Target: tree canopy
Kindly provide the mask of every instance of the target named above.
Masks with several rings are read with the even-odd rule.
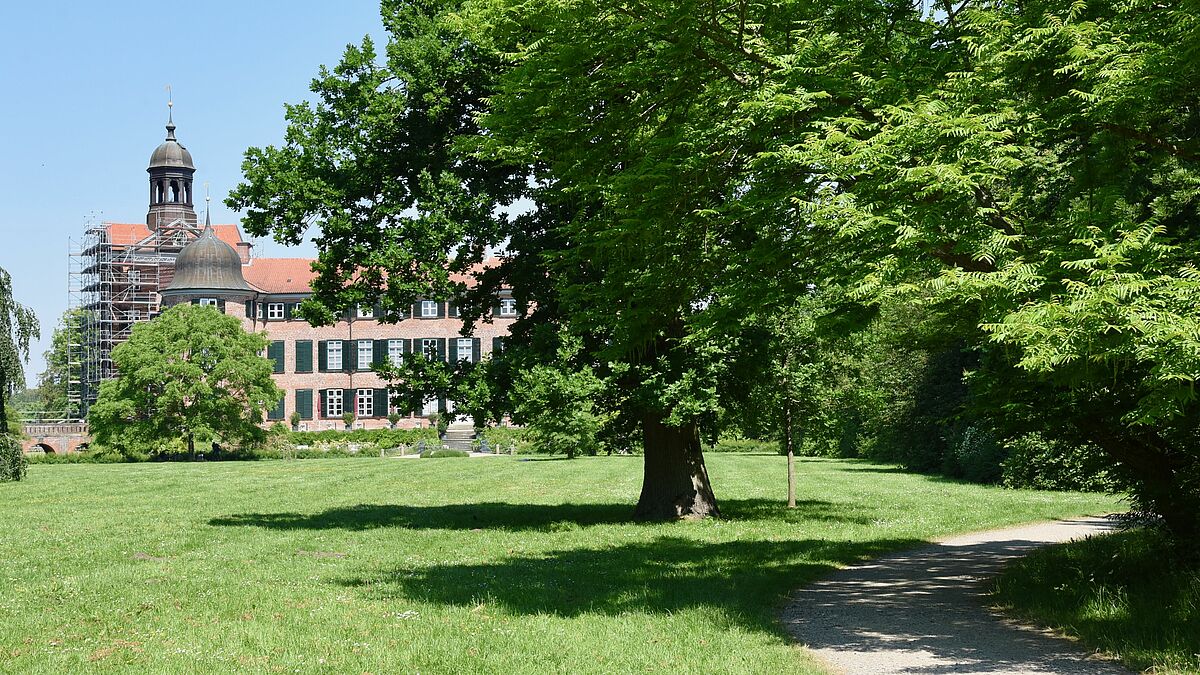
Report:
[[[378,296],[397,308],[424,292],[452,296],[464,305],[467,323],[486,318],[492,293],[510,287],[522,313],[495,377],[556,360],[562,334],[579,339],[577,362],[611,384],[614,424],[642,430],[647,472],[637,513],[651,518],[717,512],[699,449],[699,433],[727,423],[775,361],[762,333],[817,288],[824,308],[810,319],[819,330],[852,332],[886,307],[918,307],[928,334],[952,334],[973,354],[972,382],[1000,434],[1024,425],[1076,436],[1103,449],[1147,508],[1163,515],[1176,534],[1195,540],[1200,529],[1197,381],[1200,377],[1200,241],[1200,114],[1193,101],[1200,74],[1200,2],[940,2],[929,16],[914,4],[861,0],[803,3],[518,0],[384,1],[383,15],[391,37],[385,54],[366,41],[314,81],[317,104],[289,107],[286,145],[247,151],[246,178],[229,203],[247,210],[248,230],[294,241],[319,222],[321,259],[312,319]],[[476,267],[491,246],[508,255],[493,269]],[[452,281],[455,272],[474,276],[474,287]]]
[[[194,454],[196,440],[235,442],[260,439],[263,412],[276,404],[283,395],[270,377],[274,367],[262,354],[269,343],[263,335],[247,333],[236,319],[207,306],[183,304],[170,308],[152,321],[135,326],[130,339],[113,350],[113,361],[121,376],[102,383],[97,402],[89,409],[88,422],[96,442],[126,452],[169,453],[175,451],[174,440]]]

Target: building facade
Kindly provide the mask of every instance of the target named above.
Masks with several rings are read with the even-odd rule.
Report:
[[[93,235],[109,247],[120,246],[120,256],[95,257],[82,267],[93,273],[79,285],[97,291],[76,305],[91,322],[106,316],[107,329],[78,337],[79,377],[72,377],[73,395],[85,414],[101,379],[117,376],[111,367],[110,350],[126,338],[135,323],[149,320],[167,307],[183,302],[213,306],[224,313],[239,318],[246,330],[266,334],[271,343],[265,355],[274,362],[275,380],[286,395],[268,415],[268,422],[288,420],[298,412],[302,430],[344,429],[343,414],[353,412],[355,428],[389,427],[388,413],[401,413],[400,427],[425,425],[425,414],[454,409],[454,402],[429,399],[421,411],[398,411],[392,402],[386,383],[373,368],[415,352],[444,361],[480,361],[496,350],[517,315],[514,301],[504,292],[496,301],[493,316],[475,326],[473,335],[461,335],[463,326],[452,303],[441,299],[420,299],[394,322],[379,321],[376,308],[362,307],[332,326],[314,327],[298,317],[298,305],[311,294],[312,259],[256,257],[236,224],[199,225],[192,203],[192,156],[174,137],[175,126],[169,122],[167,140],[153,153],[150,165],[151,203],[145,224],[103,223]],[[136,295],[136,307],[117,300]]]

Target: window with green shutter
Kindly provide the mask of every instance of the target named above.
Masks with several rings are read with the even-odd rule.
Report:
[[[267,354],[268,358],[274,361],[274,366],[273,373],[284,373],[284,362],[285,354],[284,341],[278,340],[271,342]]]
[[[281,398],[273,409],[268,412],[267,419],[270,421],[274,421],[283,420],[285,416],[285,399]]]
[[[313,389],[299,389],[295,391],[296,410],[304,420],[309,420],[313,419]]]
[[[300,373],[311,373],[313,369],[313,341],[309,340],[297,340],[295,344],[296,354],[296,365],[295,372]]]

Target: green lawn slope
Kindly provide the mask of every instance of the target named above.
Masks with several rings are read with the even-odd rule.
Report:
[[[725,519],[661,524],[629,523],[641,476],[640,457],[520,460],[508,457],[447,461],[387,459],[116,465],[45,465],[32,467],[27,481],[0,487],[0,671],[34,673],[134,671],[163,673],[251,671],[356,673],[809,672],[817,668],[787,637],[775,619],[787,592],[838,566],[949,533],[1119,508],[1109,498],[1092,495],[1013,491],[948,482],[854,461],[808,460],[799,464],[799,509],[784,509],[785,465],[781,456],[714,455],[708,463]]]

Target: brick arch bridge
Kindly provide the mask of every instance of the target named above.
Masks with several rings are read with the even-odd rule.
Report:
[[[41,451],[46,453],[67,454],[81,451],[81,446],[85,446],[91,442],[86,422],[60,422],[58,423],[31,423],[23,425],[23,430],[26,437],[22,446],[25,453]]]

